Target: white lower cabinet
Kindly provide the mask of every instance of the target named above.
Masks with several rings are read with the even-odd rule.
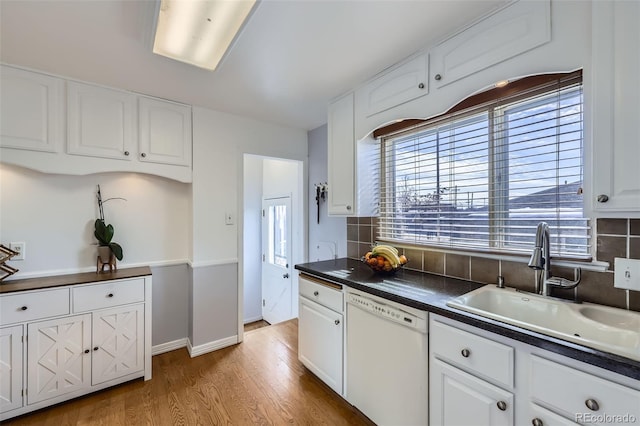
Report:
[[[640,381],[588,364],[437,315],[430,315],[430,425],[521,425],[548,426],[616,424],[635,424],[640,421]]]
[[[23,325],[7,327],[0,328],[0,413],[18,408],[23,405],[22,385],[23,375]]]
[[[299,321],[299,342],[298,355],[300,360],[304,365],[337,393],[343,396],[343,343],[344,329],[342,307],[342,292],[338,290],[300,276]]]
[[[431,362],[430,376],[431,404],[431,424],[447,426],[452,425],[514,425],[514,417],[513,394],[450,365],[437,359]]]
[[[0,294],[0,305],[2,309],[0,337],[0,421],[140,377],[151,379],[151,275],[141,277],[59,287],[48,289]]]
[[[85,314],[27,324],[27,332],[29,339],[27,346],[27,403],[32,404],[88,388],[91,383],[91,314]]]
[[[135,305],[106,310],[93,313],[92,326],[93,343],[92,348],[92,384],[96,385],[144,370],[144,305]]]

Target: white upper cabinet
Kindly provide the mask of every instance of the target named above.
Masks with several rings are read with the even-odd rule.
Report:
[[[358,109],[362,109],[365,116],[369,117],[373,115],[417,98],[428,94],[428,54],[423,54],[395,68],[376,78],[364,86],[357,94],[356,104],[358,105]]]
[[[602,213],[621,212],[627,214],[640,211],[640,95],[640,3],[636,1],[620,1],[610,2],[594,1],[592,7],[593,26],[592,31],[593,61],[592,88],[592,180],[591,203],[593,210],[596,214]]]
[[[0,64],[1,75],[0,106],[1,125],[0,130],[0,161],[46,173],[73,175],[84,175],[107,172],[132,172],[156,175],[183,182],[192,182],[192,115],[191,106],[88,83],[72,81]]]
[[[190,166],[192,161],[192,118],[190,106],[146,97],[139,97],[139,161],[150,162],[182,166]]]
[[[551,27],[550,0],[544,1],[521,1],[477,23],[472,27],[454,36],[431,50],[433,84],[437,88],[445,86],[479,71],[499,63],[550,41],[551,37]]]
[[[328,109],[328,215],[334,215],[351,216],[355,214],[356,188],[355,171],[356,145],[354,135],[354,93],[349,94],[331,103]]]
[[[67,153],[72,154],[126,160],[131,159],[131,154],[136,145],[136,134],[135,129],[136,121],[136,97],[131,93],[75,82],[68,82],[68,138]]]
[[[64,113],[64,80],[50,76],[6,66],[0,66],[0,114],[1,118],[0,133],[0,147],[47,152],[56,152],[62,148],[65,134]]]

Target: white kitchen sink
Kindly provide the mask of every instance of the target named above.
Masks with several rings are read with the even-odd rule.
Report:
[[[449,301],[447,305],[452,307],[551,336],[640,361],[640,313],[588,303],[577,304],[519,291],[512,288],[499,288],[494,285],[488,285]]]

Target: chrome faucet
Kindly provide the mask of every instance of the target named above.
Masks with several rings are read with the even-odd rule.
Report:
[[[529,267],[537,271],[543,269],[542,280],[542,285],[540,289],[538,287],[538,275],[536,271],[536,291],[544,296],[550,296],[551,287],[558,287],[566,289],[571,289],[576,287],[579,283],[581,279],[581,272],[580,268],[576,268],[575,273],[575,281],[568,280],[560,277],[552,277],[550,261],[550,248],[549,227],[546,222],[540,222],[537,226],[534,250],[528,264]]]

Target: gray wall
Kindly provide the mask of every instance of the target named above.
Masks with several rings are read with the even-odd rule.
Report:
[[[189,280],[187,263],[182,265],[152,267],[152,345],[156,345],[186,338],[188,330],[188,288]]]
[[[327,134],[327,124],[308,132],[309,176],[309,261],[325,260],[333,257],[346,257],[347,253],[346,232],[346,219],[342,217],[328,217],[327,212],[327,201],[320,201],[320,224],[317,223],[317,208],[315,199],[316,189],[314,184],[327,182],[328,177],[327,166],[328,151]]]
[[[191,343],[194,347],[238,335],[238,267],[237,262],[219,265],[205,266],[192,268],[191,302],[192,308],[191,328],[189,338]]]

